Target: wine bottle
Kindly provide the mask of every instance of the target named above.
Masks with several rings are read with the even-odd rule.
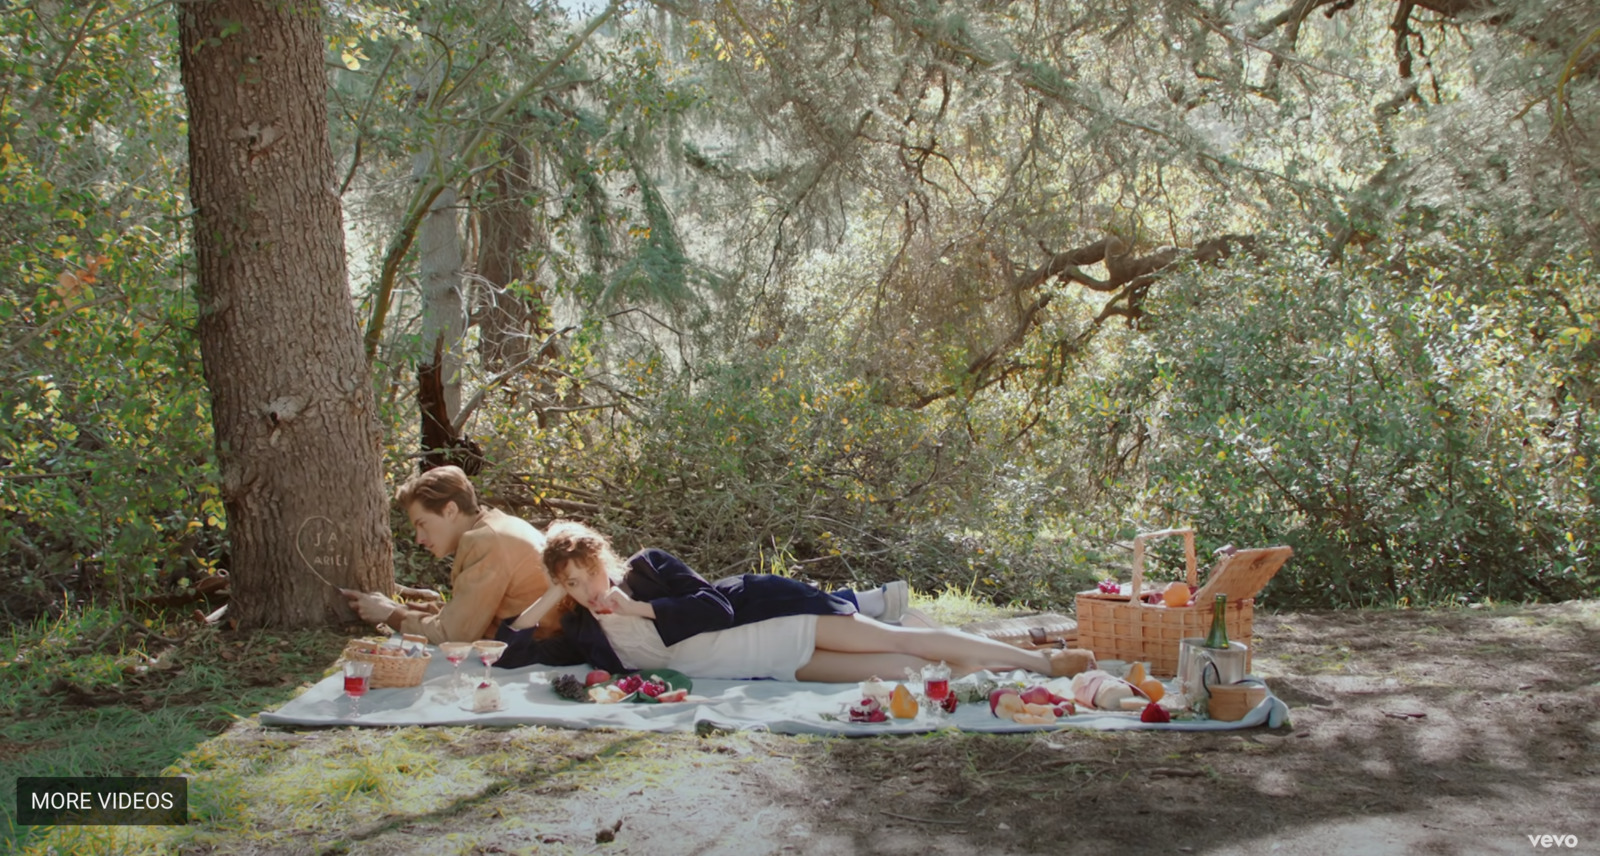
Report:
[[[1211,627],[1203,643],[1204,647],[1218,649],[1227,649],[1229,645],[1226,628],[1226,594],[1218,594],[1215,599]]]

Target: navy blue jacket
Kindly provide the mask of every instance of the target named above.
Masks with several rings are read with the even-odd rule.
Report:
[[[697,634],[792,615],[849,615],[858,611],[852,602],[799,581],[775,575],[749,574],[708,582],[676,557],[660,549],[647,549],[629,558],[621,587],[635,600],[649,602],[655,612],[655,626],[664,644],[670,646]],[[616,673],[625,670],[599,623],[588,610],[580,606],[563,615],[560,634],[542,639],[533,639],[533,629],[511,630],[512,618],[501,623],[495,637],[509,645],[495,665],[508,669],[532,664],[573,665],[584,663]]]

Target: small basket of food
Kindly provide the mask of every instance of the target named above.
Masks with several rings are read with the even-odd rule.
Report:
[[[346,644],[343,654],[344,659],[368,662],[374,664],[369,686],[375,689],[412,687],[420,685],[431,659],[425,636],[405,635],[398,640],[392,639],[355,639]]]

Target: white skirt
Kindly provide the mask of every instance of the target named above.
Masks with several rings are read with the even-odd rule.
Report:
[[[671,646],[664,645],[652,619],[614,614],[595,614],[620,662],[630,670],[669,668],[694,678],[721,679],[771,678],[788,681],[797,681],[795,673],[812,659],[815,649],[817,615],[786,616],[731,628],[698,634]]]

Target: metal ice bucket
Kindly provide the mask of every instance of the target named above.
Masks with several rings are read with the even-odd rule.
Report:
[[[1177,680],[1179,691],[1193,703],[1209,697],[1209,687],[1232,684],[1245,678],[1249,652],[1247,644],[1231,641],[1227,649],[1205,648],[1203,638],[1196,637],[1180,640]]]

